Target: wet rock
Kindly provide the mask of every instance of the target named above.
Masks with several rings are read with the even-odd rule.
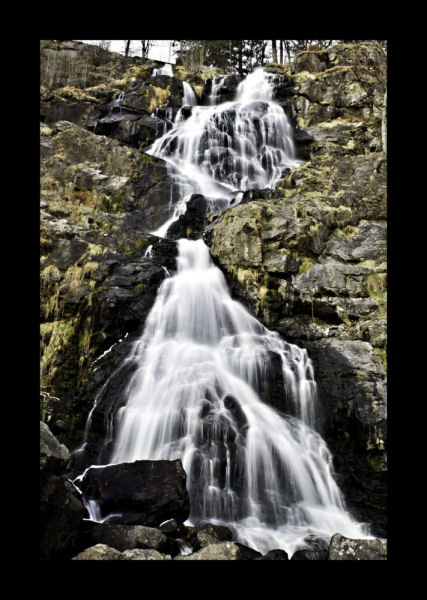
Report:
[[[329,560],[387,560],[387,539],[359,539],[359,540],[347,538],[339,534],[335,534],[331,540],[329,548]]]
[[[188,518],[190,509],[188,495],[186,488],[186,476],[180,460],[168,461],[141,461],[130,463],[123,463],[100,468],[90,468],[79,485],[87,498],[97,500],[103,515],[118,512],[122,514],[121,520],[123,524],[137,524],[155,527],[166,520],[174,518],[182,522]]]
[[[275,550],[271,550],[266,554],[262,556],[255,558],[255,560],[289,560],[287,553],[283,550],[279,549],[273,549]]]
[[[168,238],[177,239],[184,237],[192,240],[201,238],[206,222],[206,218],[208,203],[205,197],[200,194],[193,194],[186,205],[186,212],[178,218],[178,220],[169,227],[167,234]]]

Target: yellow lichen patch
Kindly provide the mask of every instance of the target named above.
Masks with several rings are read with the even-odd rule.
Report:
[[[40,276],[42,284],[45,286],[53,282],[58,282],[61,278],[61,274],[58,268],[53,264],[51,264],[44,268],[41,273]]]
[[[204,90],[204,86],[202,85],[192,85],[193,89],[196,95],[199,99],[202,97]]]
[[[366,275],[367,286],[370,297],[375,301],[378,306],[378,312],[380,316],[385,316],[387,311],[387,277],[386,273],[370,273]]]
[[[75,318],[68,320],[59,320],[41,324],[40,327],[41,360],[40,367],[40,382],[42,386],[49,386],[57,369],[54,362],[58,354],[70,340],[74,333]]]
[[[53,135],[52,134],[52,129],[46,126],[40,126],[40,135],[47,136]]]
[[[89,100],[96,101],[96,98],[91,98],[93,97],[87,95],[81,88],[72,86],[65,86],[57,90],[58,95],[68,99],[81,101],[85,101]]]
[[[163,108],[168,106],[168,102],[170,95],[170,90],[161,88],[154,86],[150,86],[149,91],[149,95],[150,103],[148,109],[149,113],[153,112],[156,108]]]
[[[315,261],[312,258],[308,257],[301,257],[301,265],[300,263],[298,274],[304,274],[308,273],[311,269]]]

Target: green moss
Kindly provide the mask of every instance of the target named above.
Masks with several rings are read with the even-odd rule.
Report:
[[[134,287],[135,292],[138,294],[142,293],[143,290],[146,289],[147,285],[146,282],[142,282],[138,284]]]
[[[121,212],[120,205],[124,198],[124,194],[122,192],[111,197],[103,196],[102,201],[102,206],[105,212],[112,213],[116,213]]]
[[[381,316],[385,316],[387,311],[387,277],[386,273],[370,273],[366,275],[366,279],[369,296],[375,301],[378,306],[378,312]]]
[[[305,274],[309,272],[315,262],[314,259],[307,257],[303,257],[299,260],[301,260],[301,265],[300,263],[298,274]]]
[[[136,79],[140,80],[144,80],[149,78],[150,76],[150,71],[147,69],[141,68],[135,75]]]
[[[375,350],[379,355],[381,361],[385,369],[387,369],[387,350],[384,348],[375,348]]]
[[[145,161],[143,162],[150,163],[154,163],[155,161],[153,157],[147,154],[143,153],[141,155],[141,159]],[[142,142],[139,149],[141,150],[142,147],[144,147],[144,145]]]

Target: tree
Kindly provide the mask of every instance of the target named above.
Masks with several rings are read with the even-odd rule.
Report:
[[[125,40],[125,57],[127,58],[129,54],[129,51],[131,40]]]
[[[148,55],[149,51],[153,45],[154,41],[155,40],[141,40],[142,52],[142,58],[148,58]]]
[[[277,43],[276,39],[271,41],[272,45],[272,59],[274,63],[277,63]]]

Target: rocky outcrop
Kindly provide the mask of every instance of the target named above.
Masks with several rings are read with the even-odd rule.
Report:
[[[41,534],[40,545],[40,560],[47,560],[68,559],[73,555],[78,543],[80,524],[86,512],[77,491],[65,475],[70,456],[68,449],[57,440],[45,423],[40,422],[40,530]]]
[[[101,513],[104,517],[112,513],[117,513],[121,516],[115,518],[123,524],[135,524],[156,527],[166,520],[175,519],[182,523],[188,518],[190,510],[189,498],[186,486],[186,475],[180,460],[167,461],[163,460],[155,461],[142,460],[131,463],[123,463],[102,467],[93,467],[87,470],[81,481],[78,485],[88,500],[96,500]],[[130,535],[146,536],[147,531],[132,529]],[[163,540],[165,534],[159,533]]]
[[[339,534],[335,534],[330,541],[328,560],[387,560],[387,539],[366,539],[358,540],[347,538]]]
[[[378,535],[385,534],[386,409],[386,309],[387,287],[386,230],[386,180],[387,158],[381,143],[381,126],[385,85],[385,57],[379,45],[370,42],[358,45],[339,45],[327,51],[315,51],[296,56],[292,71],[283,72],[284,85],[278,85],[276,97],[292,120],[308,160],[277,183],[275,191],[246,192],[241,203],[211,220],[204,235],[215,261],[225,272],[234,296],[246,304],[265,325],[276,330],[288,341],[306,348],[314,364],[320,406],[318,427],[332,450],[337,477],[351,508],[360,519],[372,522]]]
[[[40,248],[41,278],[41,384],[44,388],[40,416],[71,449],[81,442],[87,416],[94,403],[94,387],[102,385],[111,374],[111,359],[120,364],[123,351],[139,332],[155,299],[158,287],[166,275],[165,269],[175,270],[175,243],[153,238],[149,232],[163,221],[169,205],[170,185],[163,162],[120,145],[117,141],[91,133],[72,123],[60,121],[51,127],[41,125],[41,195]],[[88,451],[99,452],[98,444],[105,438],[103,417],[106,404],[100,402],[93,420],[100,426],[92,431]],[[110,382],[108,392],[117,395],[123,382],[119,377]],[[150,244],[152,248],[152,258],[143,258]]]

